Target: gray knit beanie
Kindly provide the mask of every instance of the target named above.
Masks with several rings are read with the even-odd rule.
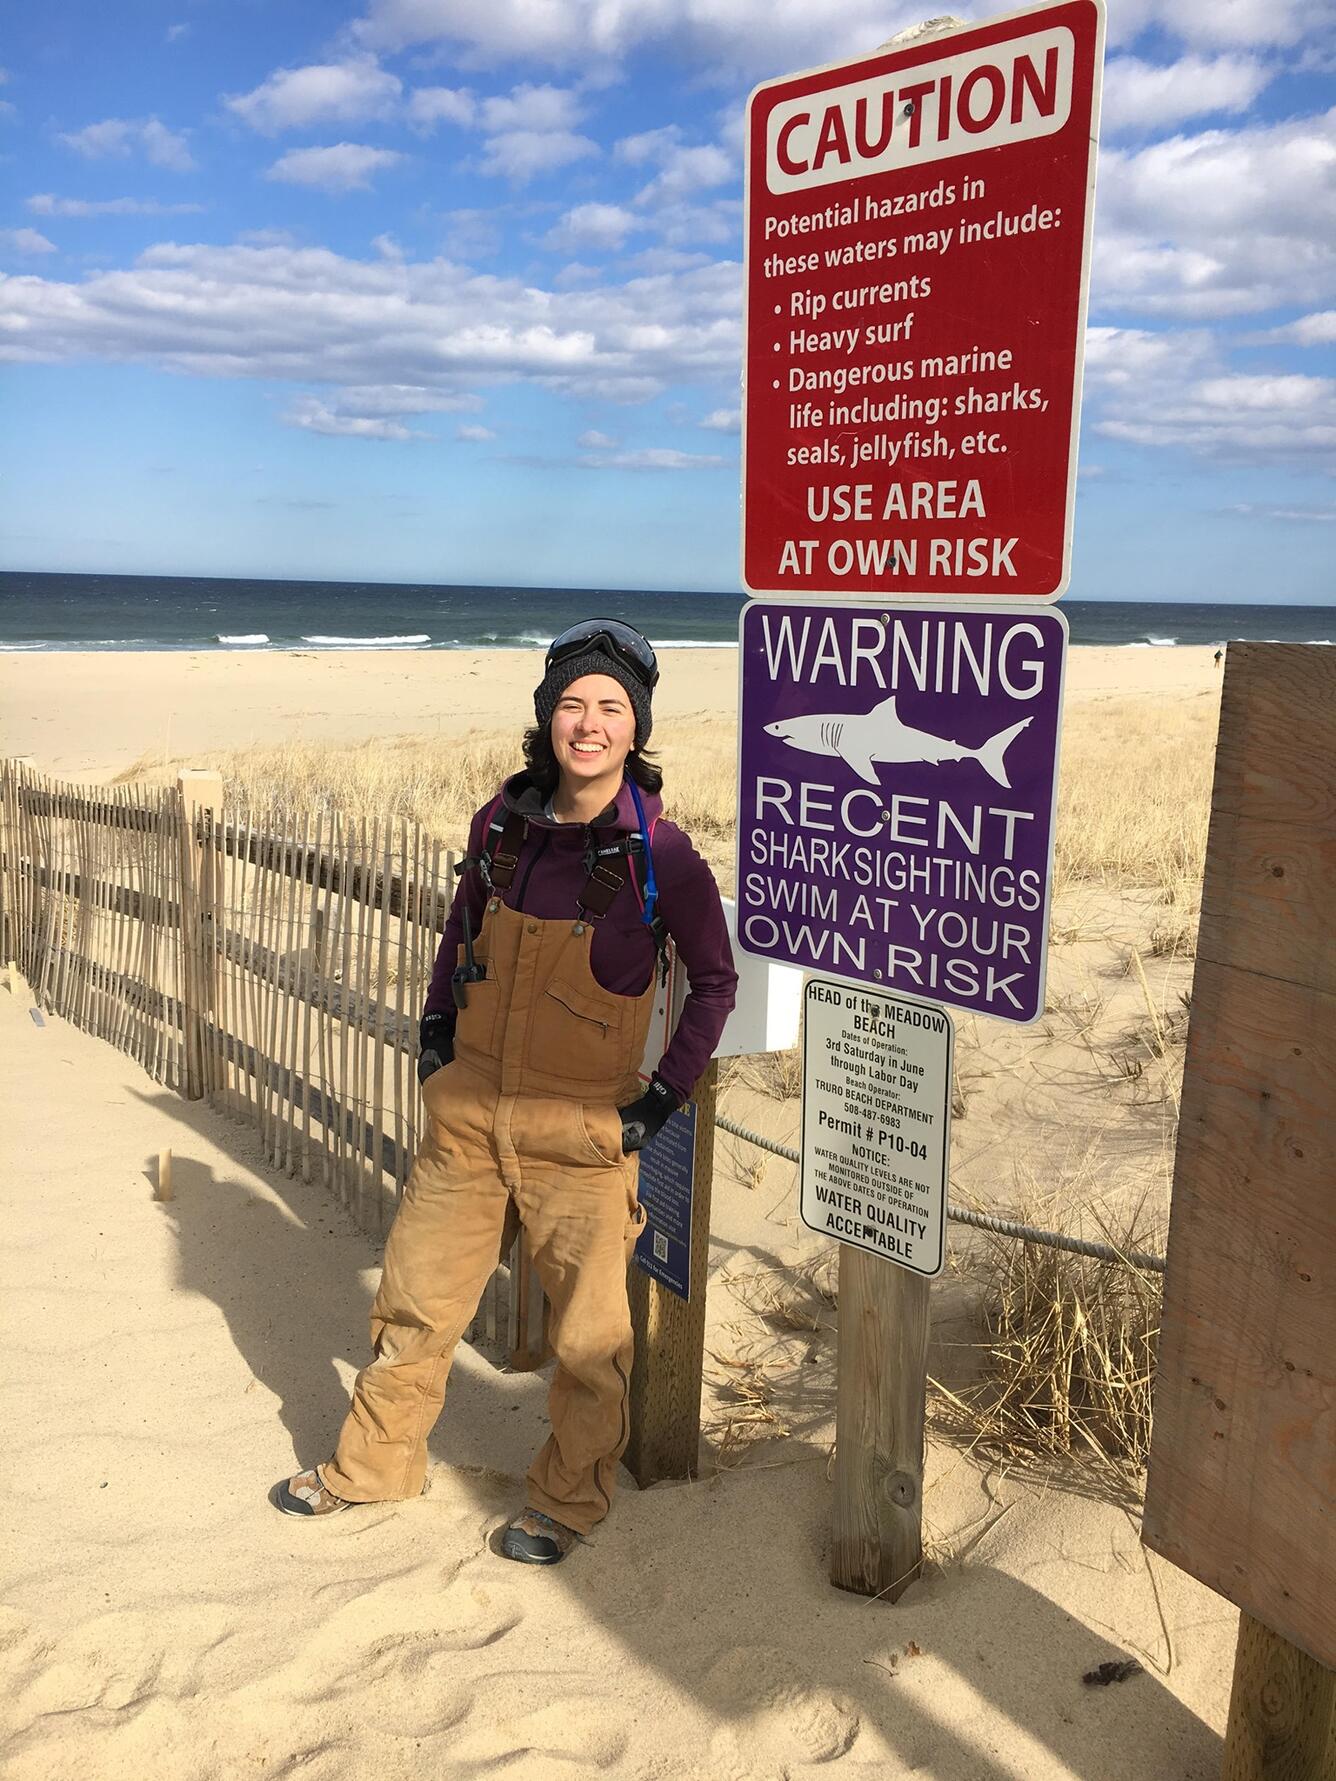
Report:
[[[614,658],[599,651],[593,651],[557,662],[534,691],[535,712],[538,724],[544,728],[550,723],[557,701],[568,686],[587,674],[604,674],[616,680],[626,691],[636,718],[634,748],[643,749],[652,729],[651,693],[629,668]]]

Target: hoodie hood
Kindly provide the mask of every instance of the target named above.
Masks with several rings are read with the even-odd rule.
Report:
[[[529,821],[549,828],[564,829],[578,828],[583,825],[553,823],[543,815],[546,797],[531,781],[529,771],[525,769],[509,777],[501,788],[503,808],[526,817]],[[616,798],[606,806],[591,827],[612,829],[618,832],[638,832],[639,824],[629,779],[625,777]],[[647,825],[662,814],[662,799],[658,793],[640,791]]]

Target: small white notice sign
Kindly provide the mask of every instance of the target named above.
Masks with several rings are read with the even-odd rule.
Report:
[[[800,1212],[807,1227],[866,1250],[926,1277],[938,1275],[944,1266],[953,1027],[946,1009],[873,989],[813,978],[805,985]]]

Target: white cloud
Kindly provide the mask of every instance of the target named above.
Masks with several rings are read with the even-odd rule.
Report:
[[[1218,342],[1205,330],[1163,332],[1099,327],[1088,330],[1086,349],[1087,384],[1095,433],[1135,445],[1179,448],[1199,456],[1243,464],[1303,463],[1313,467],[1336,463],[1336,380],[1310,376],[1232,371],[1222,359]]]
[[[596,143],[584,136],[566,130],[540,131],[516,130],[499,133],[487,139],[479,167],[482,173],[509,178],[514,184],[523,184],[540,175],[554,172],[575,161],[599,152]]]
[[[499,252],[502,244],[502,234],[497,209],[457,209],[444,214],[445,229],[442,239],[444,250],[453,258],[468,261],[491,258]]]
[[[1105,150],[1101,163],[1092,295],[1094,302],[1181,316],[1224,316],[1321,301],[1336,289],[1336,112],[1319,116],[1169,138],[1136,151]]]
[[[395,75],[380,67],[374,56],[364,55],[343,61],[277,69],[250,93],[224,97],[227,107],[255,130],[266,134],[323,123],[349,123],[390,116],[396,111],[403,85]]]
[[[587,451],[616,449],[620,442],[618,438],[594,429],[590,429],[580,434],[577,440],[577,445]]]
[[[301,397],[280,417],[285,425],[329,436],[386,441],[404,441],[414,438],[423,438],[431,436],[409,428],[402,421],[343,413],[314,397]]]
[[[484,129],[490,134],[519,130],[530,131],[562,131],[570,129],[581,120],[583,109],[572,91],[547,85],[520,84],[508,96],[494,96],[483,101],[480,109]]]
[[[520,279],[489,276],[445,260],[352,259],[322,248],[164,243],[147,250],[130,266],[66,282],[25,275],[0,281],[0,358],[16,362],[142,362],[186,374],[320,385],[322,408],[344,418],[388,418],[384,398],[372,406],[367,391],[410,391],[394,413],[426,411],[424,397],[461,406],[481,385],[526,380],[563,396],[626,403],[644,402],[679,381],[735,387],[740,346],[740,268],[732,261],[569,291],[544,290]],[[328,391],[336,384],[349,393],[337,405]]]
[[[341,413],[368,416],[392,416],[438,412],[473,411],[481,407],[481,399],[474,394],[444,391],[414,384],[346,385],[330,403]]]
[[[1336,310],[1327,310],[1307,315],[1259,336],[1263,342],[1290,343],[1304,347],[1336,344]]]
[[[669,125],[638,133],[619,139],[614,147],[614,158],[633,165],[658,164],[680,143],[682,135],[681,126]]]
[[[469,89],[455,89],[439,86],[415,89],[408,99],[408,118],[410,126],[422,134],[430,134],[441,121],[468,128],[474,121],[477,113],[476,100]]]
[[[492,429],[480,424],[465,423],[459,426],[456,432],[456,439],[465,442],[487,442],[496,439],[496,434]]]
[[[17,253],[42,255],[57,251],[55,244],[35,229],[24,227],[14,229],[0,230],[0,243]]]
[[[568,68],[604,70],[638,48],[653,46],[722,80],[739,71],[757,75],[779,73],[871,51],[893,30],[918,21],[922,11],[901,0],[888,11],[873,0],[734,0],[724,7],[701,0],[561,0],[561,4],[518,0],[372,0],[366,16],[352,27],[355,38],[368,46],[390,50],[435,42],[460,45],[474,64],[497,65],[514,61]]]
[[[165,35],[165,42],[172,43],[183,40],[189,33],[191,28],[189,23],[173,23],[168,26]]]
[[[1244,112],[1272,78],[1272,70],[1254,56],[1225,54],[1210,59],[1192,53],[1174,62],[1156,65],[1127,54],[1110,60],[1105,67],[1100,125],[1103,133],[1156,130],[1185,119],[1221,111]]]
[[[483,173],[507,178],[518,185],[599,152],[597,144],[573,128],[582,118],[582,106],[570,90],[546,85],[520,84],[508,95],[496,95],[480,102],[478,115],[486,139],[478,169]]]
[[[1314,523],[1336,523],[1336,507],[1297,507],[1274,503],[1237,503],[1223,511],[1247,516],[1291,522]]]
[[[598,202],[589,202],[574,207],[565,213],[544,237],[544,244],[562,253],[576,253],[586,248],[613,253],[620,249],[630,233],[643,226],[642,219],[622,206]]]
[[[127,158],[138,149],[151,164],[171,171],[182,172],[192,170],[196,164],[190,155],[184,134],[172,132],[155,116],[144,119],[109,118],[86,126],[79,131],[59,133],[56,139],[88,159]]]
[[[331,146],[288,151],[265,172],[265,179],[315,187],[334,193],[370,188],[373,175],[400,162],[404,157],[397,151],[344,142]]]
[[[25,205],[33,214],[83,218],[105,215],[171,215],[203,212],[206,207],[198,202],[184,202],[164,203],[156,200],[125,197],[113,199],[87,200],[61,197],[47,193],[30,195]]]
[[[714,144],[694,145],[683,143],[680,126],[671,125],[619,139],[614,149],[615,158],[630,165],[658,167],[657,175],[637,194],[637,202],[646,205],[677,204],[693,194],[739,178],[740,166],[737,156]]]
[[[715,455],[689,454],[673,448],[643,448],[639,449],[582,455],[577,461],[582,467],[600,469],[661,470],[675,471],[712,469],[722,466],[727,460]]]
[[[702,429],[721,433],[732,434],[740,432],[741,417],[740,408],[718,408],[705,415],[698,424]]]
[[[1320,41],[1324,20],[1330,20],[1328,0],[1121,0],[1109,13],[1110,42],[1128,42],[1145,30],[1154,29],[1193,45],[1246,46],[1277,46],[1293,44],[1305,35]]]

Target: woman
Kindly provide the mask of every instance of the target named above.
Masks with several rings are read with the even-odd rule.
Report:
[[[610,1510],[616,1465],[627,1443],[632,1336],[626,1289],[627,1263],[646,1218],[636,1194],[638,1150],[686,1100],[711,1056],[732,1005],[737,979],[714,878],[682,830],[660,817],[662,774],[645,753],[658,668],[652,647],[619,621],[591,620],[562,632],[548,651],[520,771],[473,818],[461,882],[442,939],[419,1033],[426,1130],[389,1237],[370,1324],[375,1359],[360,1372],[334,1458],[275,1487],[280,1509],[317,1517],[363,1502],[412,1498],[424,1487],[427,1437],[442,1407],[451,1357],[493,1270],[522,1222],[552,1312],[550,1337],[558,1359],[549,1399],[551,1434],[528,1472],[526,1509],[503,1530],[501,1552],[521,1562],[555,1564]],[[638,1075],[654,996],[656,964],[668,936],[686,968],[690,987],[676,1032],[643,1093]]]

